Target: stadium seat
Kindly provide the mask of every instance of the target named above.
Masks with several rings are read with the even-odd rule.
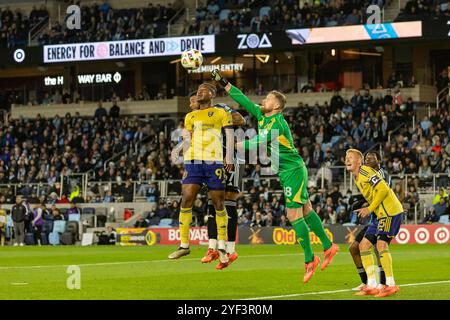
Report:
[[[439,223],[446,224],[450,224],[449,215],[442,215],[439,220]]]
[[[28,245],[33,245],[37,244],[35,242],[34,234],[32,233],[26,233],[25,236],[25,244]]]
[[[42,231],[48,234],[48,233],[52,232],[53,228],[53,221],[51,220],[44,220],[43,228]]]
[[[97,223],[96,227],[101,228],[101,227],[105,227],[107,219],[107,216],[105,215],[99,215],[95,218],[97,219]]]
[[[107,216],[107,208],[103,207],[99,208],[95,208],[95,215],[97,216],[102,215]]]
[[[228,9],[225,9],[221,10],[221,11],[219,15],[219,20],[222,21],[228,18],[230,13],[230,10]]]
[[[78,235],[79,229],[79,223],[75,221],[69,221],[66,226],[66,232],[70,232],[76,235]]]
[[[68,221],[73,221],[80,222],[81,218],[80,214],[69,214],[68,217]]]
[[[266,15],[268,16],[270,12],[271,8],[272,7],[266,6],[265,7],[261,7],[259,12],[259,16],[262,17]]]
[[[65,231],[66,225],[66,221],[62,221],[62,220],[60,221],[54,221],[53,228],[53,233],[64,233]]]
[[[75,235],[70,232],[66,232],[62,234],[61,239],[61,244],[66,245],[71,245],[75,244]]]
[[[84,214],[81,216],[81,220],[83,224],[84,225],[85,225],[89,227],[95,227],[95,215],[93,214]]]
[[[53,232],[49,234],[49,243],[52,245],[59,245],[60,243],[60,234],[57,232]]]
[[[159,226],[162,227],[169,227],[171,226],[173,221],[171,220],[173,219],[164,218],[166,219],[161,219],[159,223]]]
[[[67,213],[68,209],[64,208],[61,208],[60,210],[60,214],[64,216],[65,218],[66,220],[67,218]]]
[[[160,218],[156,216],[152,217],[149,220],[149,225],[158,225],[160,222]]]
[[[48,240],[48,236],[47,233],[43,233],[45,232],[41,233],[41,245],[47,245],[49,244]]]
[[[89,207],[85,207],[87,208],[83,208],[82,212],[83,216],[85,214],[95,214],[96,212],[95,208]]]

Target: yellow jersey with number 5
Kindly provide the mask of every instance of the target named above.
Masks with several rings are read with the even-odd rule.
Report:
[[[360,169],[358,177],[355,180],[357,186],[361,193],[369,204],[369,211],[375,213],[378,218],[389,217],[398,215],[404,212],[403,207],[394,192],[376,170],[368,166],[363,165]]]
[[[193,111],[187,114],[185,118],[185,129],[191,133],[191,142],[189,147],[184,156],[185,161],[199,160],[206,161],[223,162],[222,129],[232,127],[232,118],[231,114],[222,108],[211,107],[206,109],[201,109]]]

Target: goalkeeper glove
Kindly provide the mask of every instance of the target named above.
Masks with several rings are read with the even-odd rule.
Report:
[[[223,86],[225,87],[229,82],[223,77],[218,69],[214,69],[211,73],[211,75],[212,79],[218,82]]]

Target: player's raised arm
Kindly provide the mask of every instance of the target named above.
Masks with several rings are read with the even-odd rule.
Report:
[[[259,120],[262,118],[262,113],[258,105],[249,100],[242,92],[242,91],[237,88],[230,83],[223,77],[218,69],[214,69],[211,74],[212,75],[212,79],[216,81],[223,86],[233,100],[235,101],[253,115]]]

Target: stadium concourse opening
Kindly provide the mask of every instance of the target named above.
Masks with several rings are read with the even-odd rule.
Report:
[[[184,77],[189,92],[193,91],[195,86],[208,79],[210,71],[215,67],[222,71],[225,76],[248,92],[262,94],[275,87],[284,92],[301,92],[303,85],[307,84],[309,79],[315,79],[314,90],[323,92],[346,87],[361,87],[368,86],[372,88],[382,87],[384,81],[383,76],[383,47],[368,47],[364,48],[334,49],[297,51],[288,52],[247,54],[229,56],[225,55],[208,55],[205,59],[204,65],[196,71],[190,73]],[[408,68],[401,69],[402,78],[407,78],[411,76],[411,64]]]

